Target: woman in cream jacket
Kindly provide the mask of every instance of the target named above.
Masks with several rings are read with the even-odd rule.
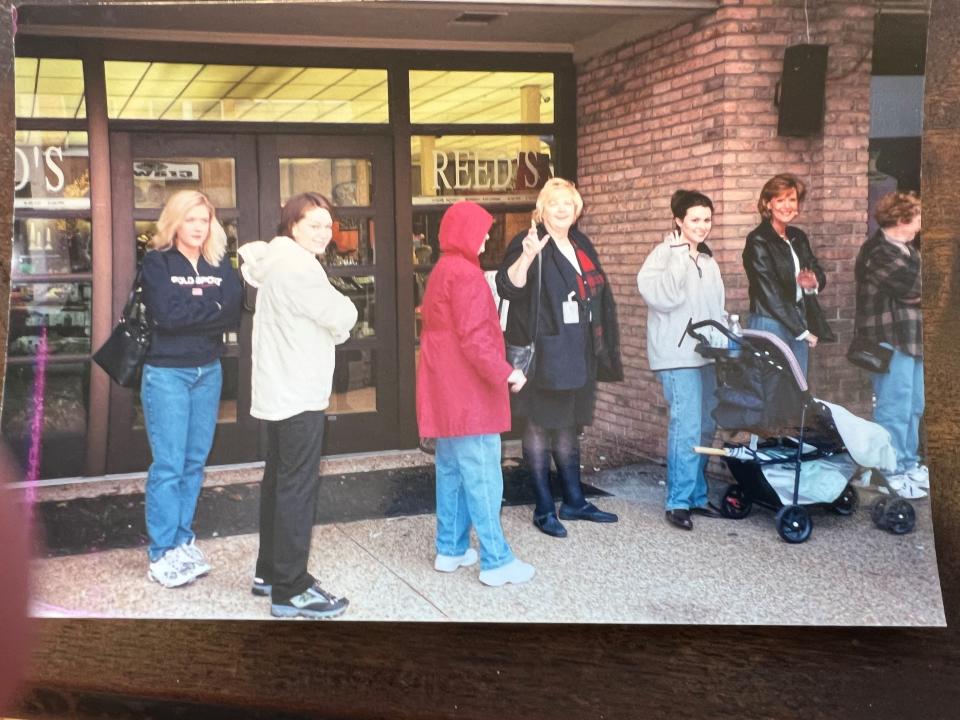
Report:
[[[267,422],[268,448],[260,501],[260,546],[252,592],[257,595],[271,595],[273,616],[321,618],[343,614],[349,601],[324,591],[307,569],[317,496],[325,413],[331,393],[336,345],[345,341],[357,319],[357,310],[349,299],[333,288],[316,256],[322,254],[333,235],[332,205],[322,194],[304,193],[289,199],[282,211],[279,235],[269,242],[248,243],[240,248],[243,278],[258,290],[253,330],[251,415]]]

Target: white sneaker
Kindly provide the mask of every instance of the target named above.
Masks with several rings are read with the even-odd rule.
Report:
[[[915,467],[907,471],[906,474],[915,485],[925,490],[929,490],[929,473],[928,468],[924,465],[920,464]]]
[[[475,549],[469,547],[464,554],[459,556],[450,556],[438,554],[435,559],[434,566],[435,570],[442,572],[449,573],[456,571],[459,567],[466,567],[474,565],[478,559],[478,555]]]
[[[887,484],[891,490],[904,499],[920,499],[927,496],[927,492],[914,483],[906,473],[893,475],[886,477]],[[885,492],[886,488],[881,488],[881,492]]]
[[[534,577],[536,571],[534,567],[517,559],[513,559],[510,563],[492,570],[480,571],[479,576],[480,582],[489,586],[498,587],[508,583],[520,584],[528,581]]]
[[[204,554],[195,543],[195,538],[189,543],[184,543],[176,549],[183,563],[192,565],[191,572],[194,578],[199,578],[209,573],[212,568],[206,560]]]
[[[166,552],[163,556],[156,561],[150,563],[147,575],[149,579],[160,584],[166,588],[174,588],[190,583],[196,578],[192,573],[194,568],[193,563],[185,563],[180,556],[179,549],[175,548]]]

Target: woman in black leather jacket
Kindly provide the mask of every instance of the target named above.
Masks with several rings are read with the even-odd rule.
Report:
[[[834,338],[815,296],[826,286],[826,276],[813,253],[805,232],[787,224],[797,217],[806,192],[805,184],[793,175],[784,173],[773,176],[763,187],[757,205],[763,220],[747,237],[742,257],[749,284],[750,315],[748,327],[773,333],[786,342],[793,352],[805,376],[807,372],[809,348],[815,347],[820,340],[829,341]]]

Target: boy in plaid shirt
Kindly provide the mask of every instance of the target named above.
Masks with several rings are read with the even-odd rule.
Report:
[[[929,486],[928,469],[919,463],[919,425],[924,409],[924,390],[921,295],[921,259],[916,242],[921,222],[920,199],[913,193],[894,192],[884,196],[877,205],[875,216],[880,228],[861,248],[856,263],[856,335],[890,347],[894,350],[888,372],[872,375],[876,402],[873,420],[889,431],[897,456],[897,472],[887,482],[900,496],[912,499],[926,496]]]

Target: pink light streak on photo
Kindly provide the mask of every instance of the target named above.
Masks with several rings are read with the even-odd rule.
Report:
[[[42,453],[42,440],[44,421],[44,404],[47,362],[49,357],[49,348],[46,327],[42,327],[37,349],[30,433],[30,444],[26,477],[26,497],[28,510],[32,518],[33,509],[37,499],[37,482],[39,478]]]

